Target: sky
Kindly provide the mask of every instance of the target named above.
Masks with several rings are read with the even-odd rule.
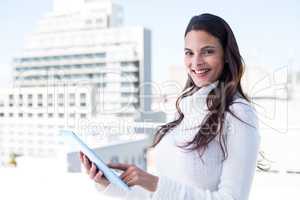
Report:
[[[246,63],[247,67],[256,66],[262,66],[271,67],[275,69],[285,66],[293,67],[300,70],[300,59],[299,55],[300,49],[300,1],[296,0],[277,1],[273,0],[231,1],[233,0],[222,1],[212,0],[208,1],[196,0],[114,0],[123,6],[124,10],[124,26],[143,26],[152,30],[152,79],[156,82],[163,82],[168,76],[170,66],[176,66],[184,68],[183,61],[183,47],[184,41],[183,34],[189,20],[192,16],[204,13],[211,13],[219,16],[225,19],[232,28],[236,38],[242,55]],[[25,37],[35,30],[38,20],[46,13],[52,11],[53,4],[53,0],[28,0],[24,1],[16,0],[0,0],[0,21],[1,27],[0,36],[1,40],[0,51],[0,65],[1,69],[0,78],[0,88],[10,87],[12,74],[12,60],[23,47]]]

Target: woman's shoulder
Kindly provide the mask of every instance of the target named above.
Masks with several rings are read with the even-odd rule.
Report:
[[[240,141],[240,140],[255,141],[259,142],[260,140],[259,121],[259,119],[254,106],[253,103],[242,97],[239,97],[235,99],[229,107],[229,111],[226,114],[225,120],[226,134],[228,135],[235,136],[229,138],[234,138]],[[250,133],[252,134],[247,134]]]
[[[246,112],[250,111],[255,112],[255,109],[253,103],[249,100],[245,98],[245,97],[238,93],[235,96],[234,94],[233,100],[230,105],[229,108],[232,111],[238,112],[239,111]]]
[[[254,106],[253,103],[252,103],[243,97],[241,96],[236,95],[233,101],[229,107],[229,109],[228,114],[230,115],[229,119],[232,119],[232,116],[236,121],[236,119],[240,121],[245,122],[252,126],[257,127],[257,123],[258,119],[257,118],[257,114]]]

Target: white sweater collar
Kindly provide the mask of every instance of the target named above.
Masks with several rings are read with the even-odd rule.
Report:
[[[209,85],[204,86],[198,89],[193,95],[194,96],[202,96],[206,98],[206,97],[212,89],[213,89],[218,85],[219,81],[218,80],[214,82],[209,84]]]
[[[199,88],[193,95],[185,97],[182,101],[180,105],[181,111],[185,114],[185,118],[191,116],[200,115],[207,111],[206,99],[210,91],[215,88],[218,84],[219,81],[218,80],[206,86]]]

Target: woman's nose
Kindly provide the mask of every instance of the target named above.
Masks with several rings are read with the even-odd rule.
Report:
[[[204,64],[204,60],[202,56],[200,55],[195,55],[192,62],[193,62],[193,67],[197,67],[200,66]]]

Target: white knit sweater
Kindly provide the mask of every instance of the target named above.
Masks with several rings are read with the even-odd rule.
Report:
[[[128,192],[123,191],[111,184],[102,192],[106,195],[120,199],[129,200],[135,199],[140,200],[152,199],[155,200],[244,200],[248,199],[252,181],[255,171],[260,139],[258,128],[257,117],[254,109],[246,100],[237,97],[234,101],[230,108],[234,114],[245,122],[242,122],[231,114],[227,112],[225,119],[224,133],[226,137],[227,150],[228,156],[226,160],[222,161],[223,155],[217,138],[211,142],[203,155],[201,160],[196,152],[186,152],[182,149],[176,146],[192,139],[195,135],[198,129],[194,127],[200,124],[204,117],[207,113],[206,98],[209,92],[216,86],[218,82],[202,88],[192,95],[183,99],[180,107],[184,115],[183,121],[174,129],[167,133],[167,134],[154,149],[156,161],[156,167],[159,179],[156,192],[150,192],[139,186],[133,186],[132,191]]]

